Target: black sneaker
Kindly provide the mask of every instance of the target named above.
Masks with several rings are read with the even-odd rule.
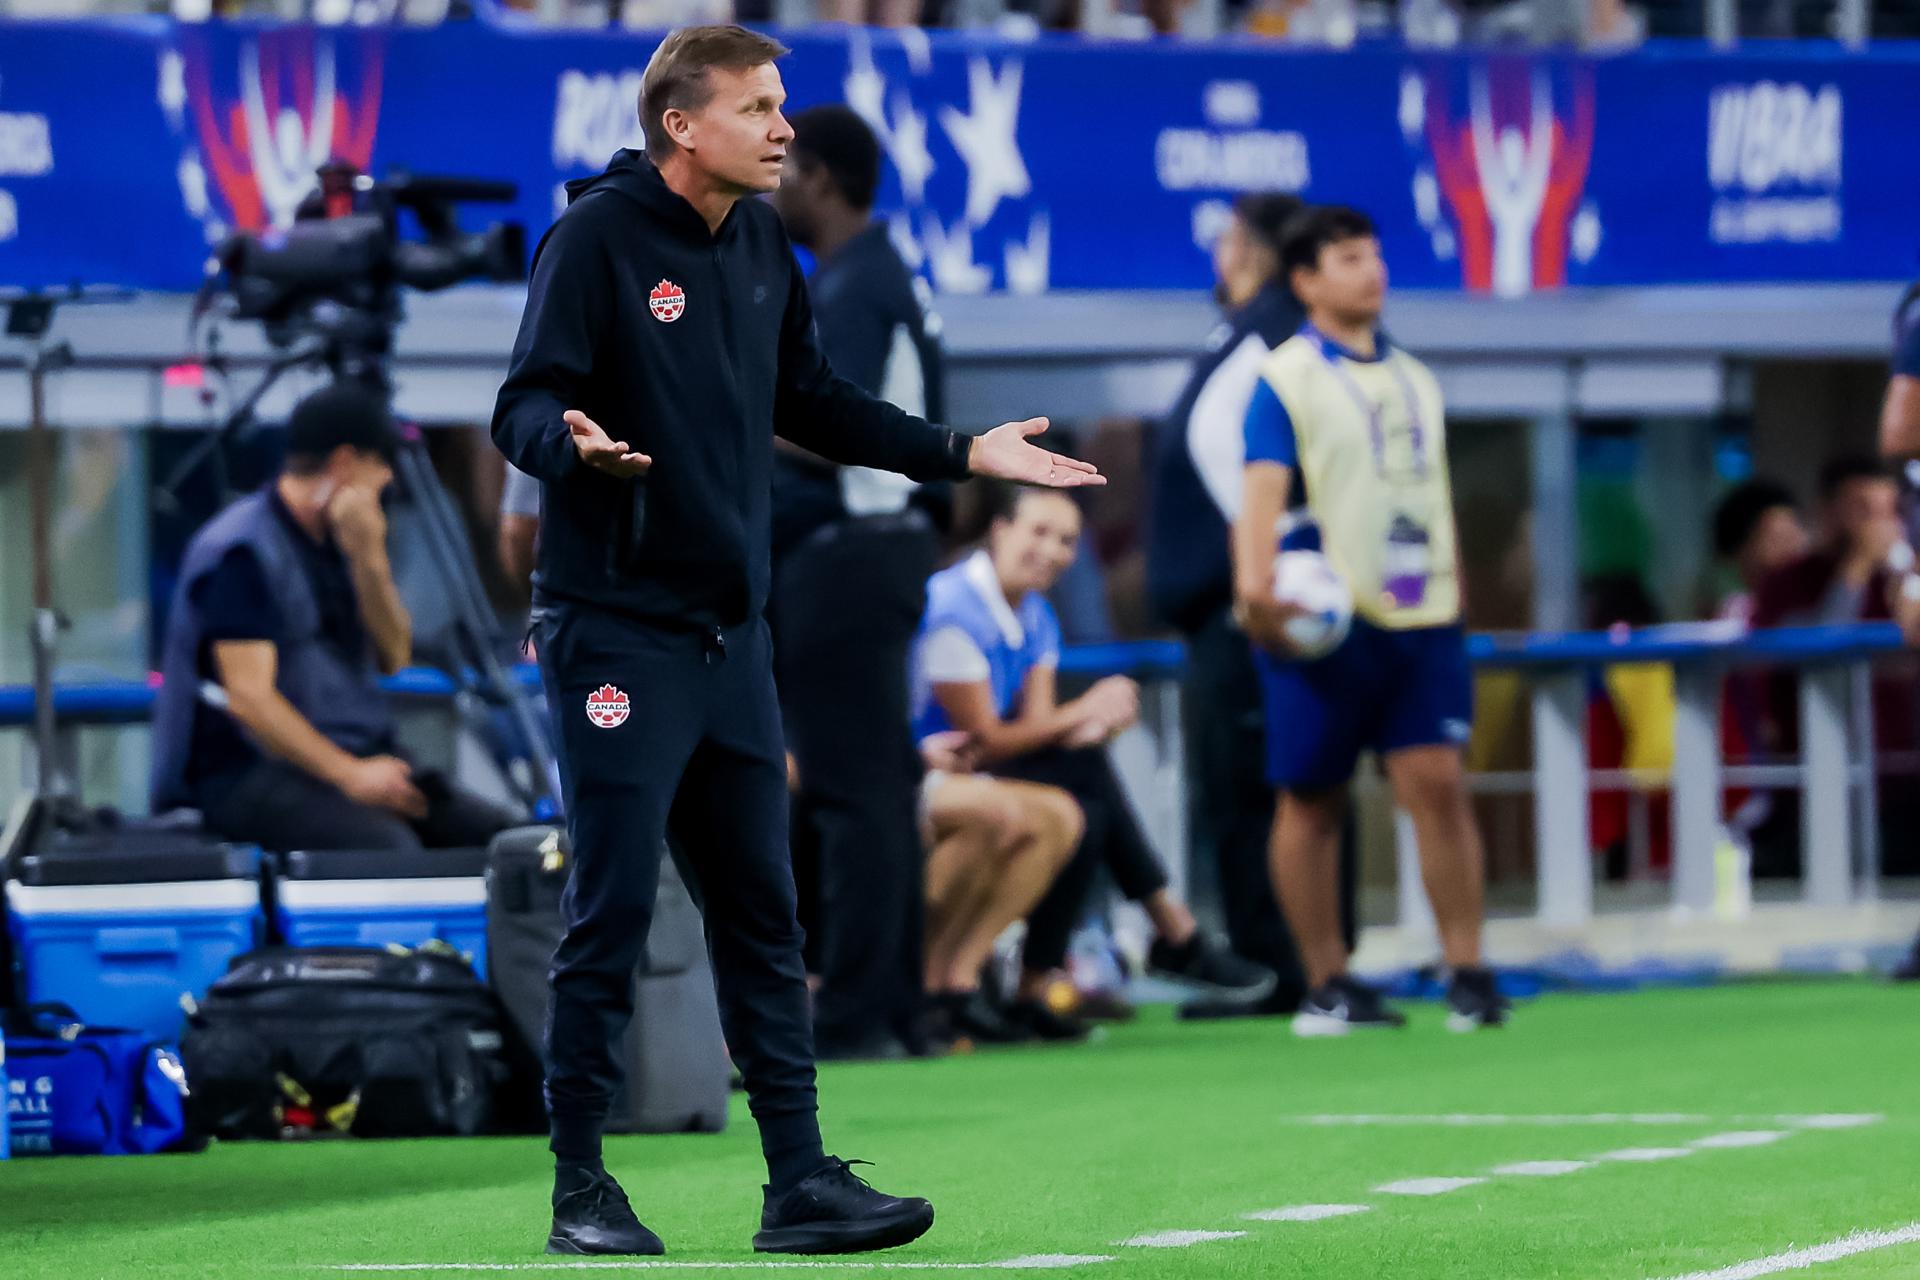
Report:
[[[1165,980],[1208,989],[1214,993],[1251,1001],[1262,999],[1274,990],[1278,978],[1271,970],[1243,958],[1218,941],[1197,930],[1186,942],[1177,946],[1157,937],[1149,947],[1148,972]]]
[[[967,1040],[977,1045],[1022,1043],[1034,1038],[1034,1033],[1014,1023],[981,991],[977,989],[970,992],[944,992],[930,998],[940,1017],[944,1035],[952,1041]]]
[[[1510,1004],[1498,990],[1495,975],[1488,969],[1476,967],[1454,970],[1447,996],[1449,1015],[1447,1021],[1448,1030],[1463,1033],[1489,1027],[1503,1027],[1509,1019]]]
[[[619,1184],[603,1170],[571,1166],[556,1171],[552,1225],[546,1248],[548,1254],[587,1255],[663,1255],[666,1251],[660,1237],[639,1222]]]
[[[924,1234],[934,1222],[934,1208],[923,1197],[898,1198],[878,1192],[852,1171],[851,1164],[866,1163],[830,1157],[825,1165],[778,1198],[766,1187],[761,1229],[752,1240],[757,1252],[840,1254],[872,1251],[903,1246]]]
[[[1081,1019],[1054,1012],[1046,1003],[1036,1000],[1019,1000],[1006,1005],[1005,1017],[1010,1024],[1038,1040],[1062,1043],[1083,1041],[1089,1034],[1089,1028]]]
[[[1384,1003],[1378,992],[1348,976],[1344,975],[1333,979],[1308,994],[1293,1019],[1292,1028],[1295,1035],[1305,1037],[1343,1036],[1356,1029],[1366,1030],[1399,1028],[1405,1025],[1404,1017]]]

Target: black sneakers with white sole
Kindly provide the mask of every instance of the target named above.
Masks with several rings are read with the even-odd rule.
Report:
[[[1498,989],[1495,976],[1488,968],[1460,968],[1453,972],[1447,996],[1449,1011],[1447,1022],[1448,1030],[1459,1033],[1506,1026],[1510,1013],[1510,1004]]]
[[[1405,1017],[1385,1004],[1378,992],[1346,974],[1331,980],[1310,992],[1293,1018],[1292,1028],[1295,1035],[1308,1038],[1342,1036],[1356,1030],[1394,1029],[1405,1026]]]

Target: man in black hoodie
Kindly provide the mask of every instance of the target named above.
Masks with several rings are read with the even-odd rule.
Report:
[[[784,746],[763,612],[769,588],[769,475],[775,434],[826,458],[931,479],[983,474],[1059,486],[1101,482],[1092,468],[1032,446],[1046,419],[1006,424],[977,438],[930,426],[834,376],[817,344],[806,288],[775,212],[753,196],[777,188],[788,141],[776,41],[732,26],[682,28],[660,44],[643,76],[640,111],[648,152],[621,151],[599,177],[570,185],[571,204],[537,252],[525,313],[493,421],[493,437],[510,461],[543,483],[535,591],[542,671],[558,737],[573,863],[563,904],[567,932],[552,961],[547,1090],[556,1173],[550,1253],[663,1253],[600,1162],[600,1131],[621,1070],[613,1053],[632,1014],[632,981],[652,912],[664,835],[671,829],[703,904],[728,1043],[746,1082],[769,1172],[758,1251],[849,1252],[906,1244],[932,1225],[928,1202],[880,1195],[823,1150],[816,1117],[812,1036],[787,836]]]

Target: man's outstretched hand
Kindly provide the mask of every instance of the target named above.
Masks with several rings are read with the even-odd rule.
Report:
[[[1019,483],[1059,488],[1106,484],[1106,479],[1089,463],[1056,454],[1031,444],[1028,438],[1046,431],[1050,423],[1046,417],[1035,417],[1023,421],[1004,424],[974,439],[970,446],[968,462],[973,474],[998,478]]]
[[[652,459],[646,455],[631,450],[627,443],[613,441],[599,425],[578,410],[569,410],[562,417],[569,427],[573,443],[583,463],[608,474],[627,478],[644,476],[651,467]]]

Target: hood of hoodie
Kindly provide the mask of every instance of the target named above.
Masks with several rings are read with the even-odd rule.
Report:
[[[605,190],[624,196],[644,211],[657,226],[706,243],[725,237],[737,222],[738,201],[716,233],[710,232],[705,221],[687,200],[667,186],[657,167],[643,151],[625,147],[614,154],[602,173],[567,181],[565,185],[569,207],[590,193]]]

